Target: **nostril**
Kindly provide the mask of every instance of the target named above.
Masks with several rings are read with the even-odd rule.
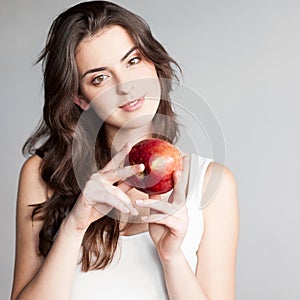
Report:
[[[128,92],[121,90],[118,89],[117,92],[118,95],[127,95],[128,93]]]

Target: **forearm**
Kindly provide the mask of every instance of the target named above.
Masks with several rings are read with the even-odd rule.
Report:
[[[22,291],[17,298],[18,300],[27,299],[59,300],[60,299],[64,300],[69,299],[71,286],[74,272],[78,261],[78,257],[84,233],[84,231],[77,230],[70,219],[66,219],[61,226],[59,232],[53,245],[38,272]]]
[[[194,300],[209,300],[209,298],[201,287],[195,275],[189,265],[183,253],[181,251],[176,257],[165,260],[161,260],[163,268],[168,293],[170,300],[187,300],[185,299]]]

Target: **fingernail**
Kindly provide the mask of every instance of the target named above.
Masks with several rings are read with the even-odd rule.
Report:
[[[143,171],[145,168],[144,164],[140,164],[136,166],[137,171]]]

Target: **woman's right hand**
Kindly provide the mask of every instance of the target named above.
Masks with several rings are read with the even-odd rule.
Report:
[[[127,143],[107,164],[104,168],[96,173],[92,174],[88,181],[87,181],[83,190],[67,218],[71,218],[77,230],[86,230],[90,224],[106,215],[114,208],[123,213],[128,214],[137,215],[138,212],[132,203],[130,199],[126,194],[132,187],[123,180],[144,170],[144,164],[121,167],[120,166],[124,161],[126,156],[130,150],[130,148]],[[120,181],[122,183],[115,184]]]

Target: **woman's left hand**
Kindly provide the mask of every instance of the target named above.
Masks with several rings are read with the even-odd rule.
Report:
[[[176,171],[173,173],[174,187],[168,201],[159,200],[161,196],[151,196],[149,200],[137,200],[135,205],[150,208],[151,215],[141,218],[145,223],[149,223],[149,231],[152,239],[156,247],[161,260],[168,260],[177,255],[181,250],[180,248],[186,233],[189,220],[185,203],[186,197],[186,192],[189,170],[189,160],[188,156],[183,156],[183,166],[181,171]]]

